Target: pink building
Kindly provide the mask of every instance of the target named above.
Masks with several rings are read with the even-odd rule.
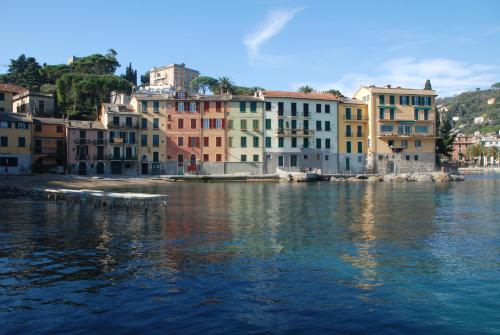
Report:
[[[455,139],[453,145],[453,160],[456,161],[462,161],[462,162],[466,161],[466,151],[468,147],[477,143],[477,138],[473,135],[459,134]]]
[[[99,121],[84,121],[72,120],[67,122],[66,134],[67,144],[68,173],[84,175],[105,174],[107,145],[107,131],[105,126]]]

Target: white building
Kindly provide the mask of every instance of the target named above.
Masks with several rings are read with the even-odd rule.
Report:
[[[265,127],[264,134],[265,153],[264,168],[265,173],[275,173],[277,169],[291,171],[315,170],[319,169],[324,173],[333,173],[338,171],[338,136],[337,131],[338,97],[328,93],[308,93],[277,91],[262,91],[256,95],[265,99],[264,122]]]

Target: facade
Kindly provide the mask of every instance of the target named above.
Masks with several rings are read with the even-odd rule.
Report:
[[[65,119],[48,118],[34,117],[33,120],[33,172],[44,173],[54,171],[54,169],[59,169],[58,172],[63,173],[66,166],[66,152],[67,154],[66,142]]]
[[[0,84],[0,112],[14,112],[13,105],[13,98],[16,94],[17,95],[26,90],[25,88],[16,85],[8,84]]]
[[[137,145],[138,113],[124,104],[116,104],[104,103],[101,108],[99,116],[99,120],[108,130],[108,145],[105,159],[108,161],[106,173],[115,174],[138,175],[137,150]]]
[[[473,135],[460,134],[455,137],[455,139],[453,145],[453,152],[452,157],[454,161],[464,162],[467,161],[467,157],[466,152],[467,152],[467,148],[477,143],[477,138]]]
[[[320,170],[324,173],[333,173],[338,171],[338,136],[337,132],[338,126],[338,97],[328,93],[307,93],[276,91],[264,91],[257,94],[265,99],[264,108],[264,117],[265,129],[264,133],[265,159],[264,173],[276,173],[277,169],[289,171]]]
[[[262,97],[242,96],[231,96],[228,106],[228,133],[227,141],[228,149],[226,173],[241,173],[262,174],[264,166],[264,142],[263,137],[264,133],[263,129],[264,125],[263,110],[264,105]]]
[[[368,149],[367,167],[370,172],[382,173],[430,172],[435,170],[435,149],[436,145],[435,126],[435,98],[437,93],[433,90],[411,89],[398,87],[394,88],[389,86],[383,87],[361,87],[355,94],[355,98],[367,103],[369,120]]]
[[[26,116],[14,113],[2,112],[0,115],[0,174],[4,175],[9,174],[26,174],[31,173],[32,161],[31,151],[32,129],[32,119]]]
[[[130,105],[131,109],[137,113],[138,121],[139,124],[137,134],[137,157],[139,166],[138,170],[139,174],[145,175],[150,174],[165,174],[166,164],[166,132],[167,134],[166,119],[167,109],[174,108],[171,100],[172,94],[156,94],[136,92],[132,94]]]
[[[338,120],[338,137],[339,153],[338,157],[339,165],[339,172],[346,173],[362,173],[365,171],[367,154],[368,130],[368,117],[367,104],[362,101],[355,99],[342,98],[340,101]]]
[[[18,94],[13,97],[13,111],[17,113],[30,114],[34,116],[49,116],[54,115],[54,97],[52,94],[48,94],[39,92],[35,92],[26,90]]]
[[[183,64],[172,64],[164,66],[158,68],[154,68],[149,71],[150,77],[150,86],[169,86],[173,89],[177,90],[182,89],[190,90],[189,84],[191,81],[199,76],[199,72],[196,70],[188,68]],[[196,91],[191,93],[197,93]]]
[[[100,175],[105,174],[108,163],[106,159],[107,145],[107,129],[100,121],[87,121],[71,120],[66,122],[67,155],[68,165],[68,173],[72,174],[89,175]]]

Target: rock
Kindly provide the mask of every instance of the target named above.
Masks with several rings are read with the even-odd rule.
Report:
[[[334,182],[338,182],[342,181],[341,178],[339,178],[332,176],[331,178],[330,176],[330,181]]]
[[[367,181],[370,182],[380,182],[384,180],[381,177],[377,176],[371,176],[369,177],[368,177]]]
[[[365,180],[369,178],[365,175],[363,175],[357,174],[355,178],[361,180]]]
[[[450,175],[450,179],[455,182],[457,182],[464,181],[464,177],[459,175]]]
[[[392,180],[392,181],[397,182],[406,182],[407,180],[406,176],[400,175],[396,175]]]
[[[415,182],[417,181],[416,177],[417,176],[413,174],[409,174],[407,177],[407,181],[410,182]]]
[[[420,174],[422,175],[416,175],[415,178],[417,182],[433,182],[433,179],[431,175],[426,175]]]
[[[346,179],[348,182],[359,182],[364,180],[360,179],[359,179],[355,177],[350,177]]]
[[[451,177],[447,173],[441,172],[436,172],[438,173],[434,173],[433,177],[436,182],[447,182],[451,181]]]

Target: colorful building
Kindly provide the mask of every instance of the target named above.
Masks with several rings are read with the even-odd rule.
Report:
[[[338,153],[337,145],[338,139],[337,133],[338,97],[328,93],[309,93],[278,91],[263,91],[256,94],[265,100],[264,122],[265,126],[264,138],[265,152],[265,173],[276,173],[277,169],[289,171],[320,170],[324,173],[332,173],[338,171],[337,157]]]
[[[455,137],[453,144],[453,150],[452,157],[454,161],[463,162],[467,162],[467,149],[471,146],[477,144],[479,139],[475,135],[460,134]]]
[[[389,85],[384,87],[369,86],[359,88],[354,97],[367,103],[369,119],[368,150],[367,166],[369,171],[381,173],[428,172],[435,171],[435,148],[436,144],[435,125],[435,99],[437,95],[434,90],[412,89],[398,87],[393,88]]]
[[[50,94],[26,90],[18,94],[13,97],[13,109],[15,113],[31,114],[34,116],[49,116],[54,115],[54,98],[53,94]]]
[[[133,111],[137,112],[139,121],[137,154],[139,163],[139,174],[145,175],[150,174],[165,174],[166,162],[166,136],[167,132],[166,119],[167,109],[175,108],[173,103],[171,94],[156,94],[145,92],[133,92],[131,99],[130,106]]]
[[[99,120],[108,130],[108,144],[106,156],[108,163],[108,169],[107,173],[113,174],[138,175],[137,136],[138,122],[139,116],[138,112],[130,108],[124,104],[118,104],[104,103],[101,108],[99,116]]]
[[[226,173],[241,173],[262,174],[264,166],[264,147],[263,134],[264,120],[263,115],[264,103],[262,97],[242,96],[231,96],[228,106],[228,130],[227,134],[228,154],[226,168]]]
[[[341,98],[339,106],[338,125],[338,152],[339,172],[346,173],[363,173],[366,165],[367,151],[368,127],[368,119],[367,104],[357,99]]]
[[[67,152],[66,143],[66,137],[65,120],[61,118],[49,118],[33,117],[33,171],[38,173],[55,172],[63,173],[66,166],[66,156]]]
[[[6,112],[0,113],[0,174],[26,174],[31,173],[32,163],[31,145],[32,135],[32,119],[24,115]]]
[[[13,105],[13,97],[17,95],[26,90],[25,88],[15,85],[9,84],[0,84],[0,112],[14,112]]]
[[[66,122],[67,155],[68,165],[68,173],[84,175],[101,175],[106,173],[106,166],[108,163],[106,158],[107,146],[107,130],[104,124],[98,121],[87,121],[71,120]]]

